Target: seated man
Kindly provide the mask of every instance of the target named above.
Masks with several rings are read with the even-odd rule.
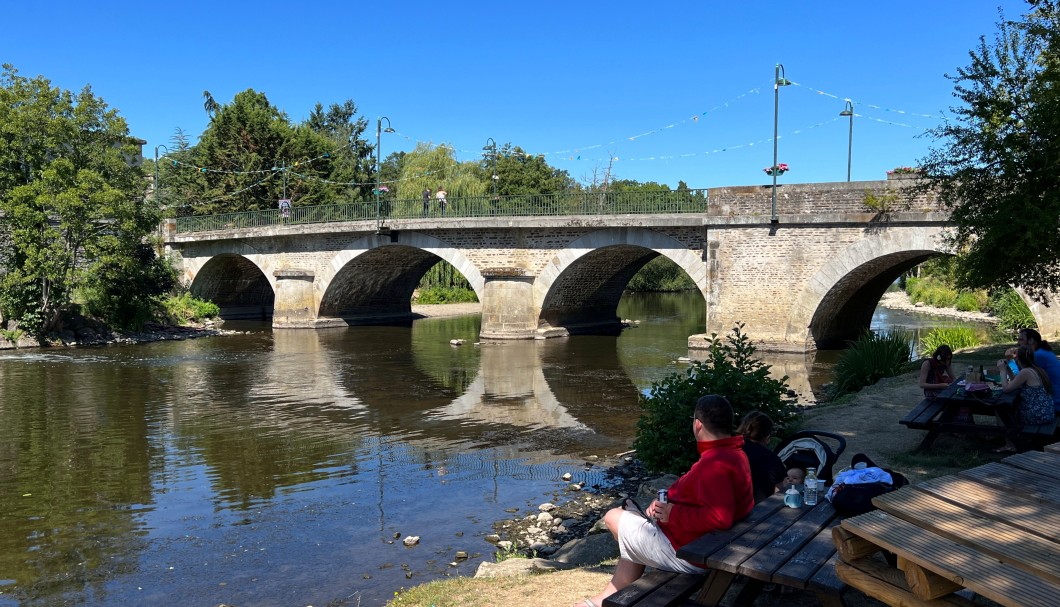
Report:
[[[703,568],[678,558],[676,550],[710,531],[730,528],[733,523],[747,516],[754,505],[751,475],[747,458],[742,449],[743,436],[732,436],[733,410],[727,399],[717,395],[706,395],[697,400],[692,426],[701,458],[689,470],[670,486],[667,503],[652,501],[645,513],[654,520],[647,519],[634,512],[614,507],[604,517],[605,523],[619,544],[620,558],[612,578],[600,594],[580,602],[574,607],[599,607],[604,599],[638,579],[647,566],[674,572],[702,572]]]

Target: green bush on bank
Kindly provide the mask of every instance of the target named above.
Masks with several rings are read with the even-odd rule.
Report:
[[[909,277],[905,279],[904,284],[905,291],[913,303],[921,302],[927,305],[938,307],[955,308],[962,311],[987,311],[989,307],[989,299],[985,291],[959,291],[953,288],[945,281],[937,278],[928,276],[920,278],[916,277]]]
[[[737,324],[724,341],[713,334],[707,360],[693,362],[687,371],[674,373],[651,385],[648,396],[641,396],[642,413],[634,443],[639,458],[651,471],[671,473],[684,473],[698,457],[691,426],[696,401],[703,395],[718,394],[727,397],[733,406],[737,421],[746,413],[755,410],[766,412],[776,424],[778,433],[795,418],[797,404],[787,384],[787,375],[778,380],[769,376],[770,367],[755,357],[755,348],[743,331],[743,324]]]
[[[920,351],[921,356],[929,357],[940,345],[948,345],[955,351],[960,349],[978,346],[981,342],[975,332],[971,328],[955,326],[953,327],[941,327],[933,329],[926,335],[921,338]]]
[[[865,332],[842,353],[833,371],[833,396],[856,392],[866,386],[872,385],[883,378],[899,375],[907,370],[910,362],[910,336],[904,331],[893,330],[880,333]]]
[[[186,324],[190,322],[198,322],[217,317],[220,312],[219,306],[211,302],[195,298],[190,293],[186,292],[179,295],[169,297],[163,301],[163,317],[161,321],[176,324]]]

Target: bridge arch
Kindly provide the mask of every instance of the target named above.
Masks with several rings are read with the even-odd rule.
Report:
[[[422,276],[441,259],[453,265],[468,281],[478,297],[482,298],[484,279],[476,266],[459,250],[432,236],[415,232],[395,232],[389,235],[372,235],[357,240],[332,257],[317,281],[321,292],[317,313],[318,319],[339,318],[348,320],[407,316],[411,314],[411,297]]]
[[[588,233],[574,240],[557,253],[535,280],[533,286],[533,300],[540,328],[564,327],[569,331],[590,326],[617,325],[616,309],[622,294],[629,281],[645,264],[658,255],[663,255],[680,267],[694,281],[702,296],[706,291],[706,267],[699,254],[671,236],[643,228],[611,228]]]
[[[883,231],[872,235],[845,249],[833,258],[810,279],[796,300],[787,328],[787,341],[794,343],[803,343],[812,348],[833,348],[841,346],[869,327],[874,310],[886,289],[904,272],[934,256],[947,253],[940,240],[941,229],[926,230]]]
[[[272,317],[275,301],[275,281],[272,257],[260,253],[244,243],[240,243],[214,255],[208,255],[189,260],[184,265],[184,281],[194,297],[210,301],[218,305],[222,319],[264,319]]]

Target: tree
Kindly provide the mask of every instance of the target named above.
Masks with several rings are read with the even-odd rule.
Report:
[[[541,155],[533,155],[526,152],[521,148],[507,142],[498,153],[496,164],[498,179],[498,195],[503,196],[554,194],[574,188],[575,184],[567,172],[550,166]]]
[[[336,198],[333,202],[345,202],[371,199],[371,185],[374,181],[374,162],[373,157],[374,147],[362,138],[368,124],[365,118],[357,116],[357,105],[349,98],[341,104],[332,104],[325,113],[321,104],[317,103],[305,124],[310,130],[327,138],[331,144],[332,154],[331,172],[328,180],[340,184],[333,193]]]
[[[334,201],[336,187],[330,180],[334,159],[331,154],[347,147],[347,142],[336,144],[310,124],[292,125],[287,115],[271,105],[265,94],[249,89],[237,94],[230,104],[214,104],[210,122],[187,162],[179,162],[176,168],[183,172],[198,171],[205,182],[205,189],[200,200],[187,201],[194,209],[195,214],[207,214],[275,208],[280,198],[291,198],[296,205],[323,204]],[[320,129],[338,131],[340,125],[327,123],[328,115]]]
[[[463,198],[484,196],[488,191],[489,186],[476,162],[460,162],[456,160],[453,148],[445,145],[434,146],[420,142],[414,150],[405,154],[401,159],[401,179],[397,186],[397,199],[418,199],[423,189],[428,188],[434,191],[440,187],[444,188],[450,198]]]
[[[935,189],[941,203],[950,209],[954,228],[948,239],[958,257],[957,286],[964,288],[985,288],[996,291],[1012,285],[1021,286],[1032,298],[1043,299],[1049,291],[1060,290],[1060,3],[1055,0],[1032,0],[1033,10],[1020,21],[1000,21],[993,45],[981,38],[978,47],[969,53],[971,63],[949,78],[955,82],[954,96],[964,104],[950,109],[955,116],[930,133],[943,144],[931,150],[921,164],[927,178],[925,187]]]
[[[170,286],[173,272],[165,272],[165,261],[144,254],[142,244],[160,220],[155,208],[144,203],[146,181],[138,162],[141,142],[129,136],[126,123],[87,87],[77,94],[55,88],[44,77],[24,78],[11,65],[4,65],[0,78],[0,211],[3,216],[0,238],[0,316],[20,322],[19,327],[37,335],[59,326],[61,313],[77,293],[83,299],[112,297],[119,286],[137,282],[146,289],[132,296],[117,313],[139,317],[158,303],[152,297]],[[106,276],[111,284],[100,284],[90,293],[84,290],[93,275]],[[126,317],[104,319],[121,323]]]

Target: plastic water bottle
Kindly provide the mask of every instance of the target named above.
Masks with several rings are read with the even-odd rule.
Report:
[[[818,485],[816,473],[816,469],[810,466],[807,470],[805,479],[804,502],[806,506],[815,506],[818,501]]]

